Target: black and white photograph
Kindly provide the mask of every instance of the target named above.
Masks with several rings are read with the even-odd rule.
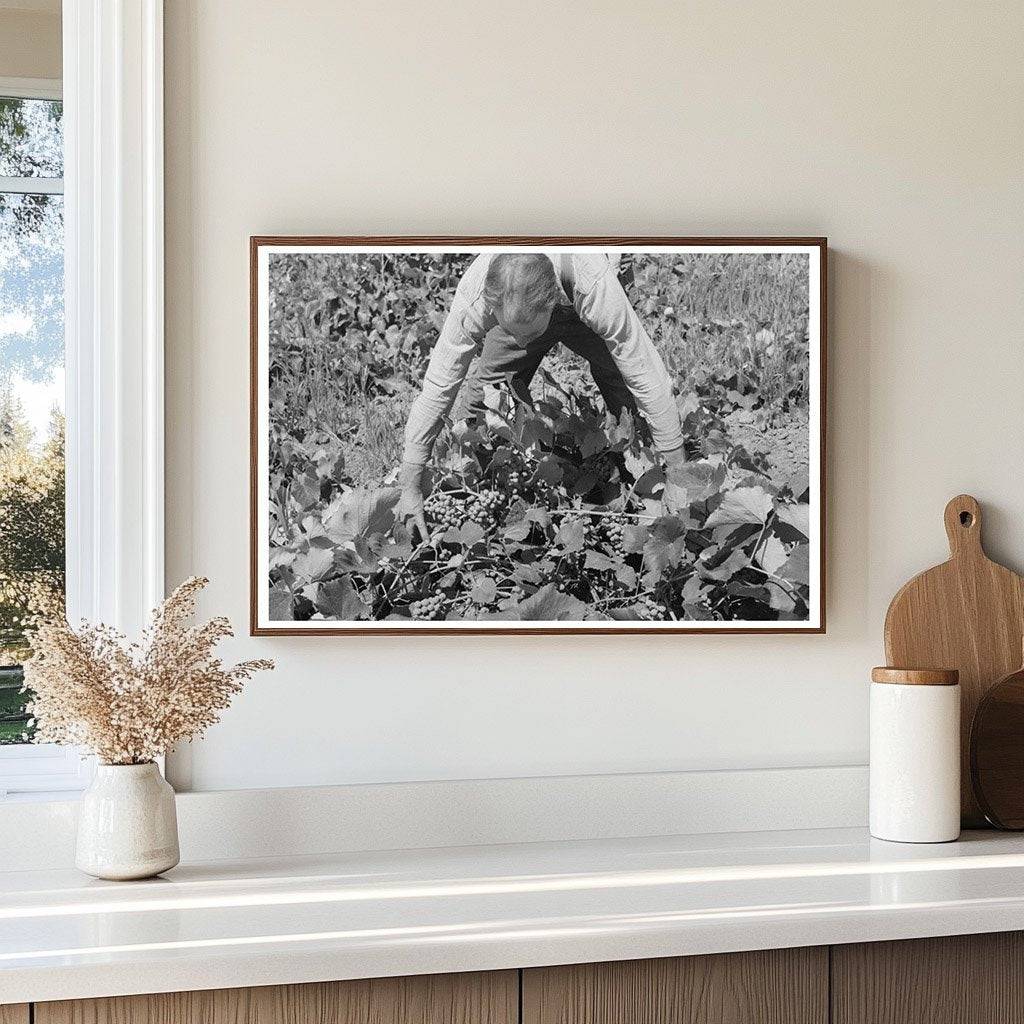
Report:
[[[253,238],[252,243],[252,630],[254,634],[381,632],[750,632],[823,631],[824,240],[352,239]]]

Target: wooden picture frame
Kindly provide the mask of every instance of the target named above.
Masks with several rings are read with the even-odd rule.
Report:
[[[250,241],[250,633],[255,636],[437,635],[482,634],[502,635],[601,634],[761,634],[825,633],[826,626],[826,488],[827,332],[827,239],[820,237],[661,237],[595,236],[591,237],[506,236],[253,236]],[[806,502],[795,493],[796,484],[767,479],[762,488],[755,481],[756,472],[767,477],[768,454],[751,469],[749,481],[742,478],[743,466],[751,464],[742,445],[732,445],[727,455],[705,455],[688,463],[693,470],[713,464],[716,475],[722,460],[728,463],[728,472],[740,475],[737,486],[747,490],[732,503],[742,505],[752,494],[759,499],[758,491],[768,489],[781,504],[760,513],[764,519],[760,537],[753,545],[749,563],[750,573],[761,573],[767,582],[762,586],[752,581],[746,591],[742,582],[735,587],[739,597],[727,596],[730,603],[754,602],[746,593],[777,590],[789,616],[807,610],[802,619],[746,620],[693,620],[679,618],[668,603],[654,606],[675,619],[656,621],[637,619],[512,620],[499,618],[440,621],[433,619],[338,620],[318,619],[301,621],[275,618],[270,609],[276,595],[278,609],[290,600],[289,614],[308,611],[313,599],[306,596],[316,586],[313,615],[327,614],[321,609],[345,605],[344,601],[361,600],[361,593],[353,584],[307,575],[301,593],[290,583],[283,598],[281,582],[272,583],[270,565],[271,552],[270,503],[270,344],[270,256],[336,256],[356,259],[379,255],[383,276],[386,257],[423,260],[430,254],[451,260],[510,251],[529,254],[535,250],[564,260],[581,256],[589,267],[593,257],[605,253],[616,267],[618,256],[646,259],[679,256],[678,272],[686,276],[688,261],[713,256],[807,256],[806,377],[803,381],[807,405]],[[777,585],[770,581],[771,573],[759,567],[756,557],[764,557],[768,545],[774,541],[774,563],[786,556],[785,568],[793,554],[801,554],[795,563],[808,562],[805,602],[803,586],[779,576]],[[775,324],[757,328],[752,314],[735,320],[738,336],[746,332],[750,352],[763,354],[774,348]],[[767,399],[738,395],[745,408],[733,411],[739,417]],[[319,601],[325,584],[336,583],[330,601]],[[334,493],[329,474],[321,482],[321,495]],[[681,559],[700,557],[689,550],[683,534]],[[721,390],[735,374],[722,381],[709,379],[709,386]],[[655,520],[629,513],[650,530]],[[434,551],[439,547],[438,535],[430,525]],[[615,614],[635,614],[631,608],[614,608]],[[363,604],[361,614],[369,614],[377,604]],[[601,513],[586,511],[581,515],[589,521]],[[660,316],[671,315],[672,307],[662,305]],[[496,610],[495,615],[515,614],[516,604],[508,611]],[[342,499],[349,495],[346,485],[338,485]],[[481,605],[471,604],[473,614],[483,614]],[[408,544],[420,539],[414,527]],[[318,535],[312,539],[328,546],[329,541]],[[677,398],[681,410],[692,408],[692,402],[687,405]],[[406,550],[394,541],[388,550]],[[552,583],[544,599],[558,589]],[[688,322],[687,331],[695,330],[695,320]],[[728,526],[732,521],[720,514],[719,519]],[[382,536],[375,534],[370,538],[379,545]],[[702,537],[715,530],[705,525]],[[783,522],[783,512],[796,526]],[[324,564],[325,558],[317,555],[316,565]],[[395,528],[394,533],[404,540],[405,534]],[[314,547],[308,546],[301,554],[307,556]],[[743,523],[737,525],[737,533],[744,533]],[[702,406],[699,415],[712,415]],[[298,540],[299,550],[309,538]],[[336,561],[341,556],[337,550],[331,555]],[[798,505],[801,519],[792,513]],[[307,492],[305,500],[318,500]],[[397,435],[402,424],[393,424]],[[412,604],[402,608],[408,615]],[[730,330],[729,320],[721,330]],[[713,511],[704,523],[712,522]],[[335,296],[341,305],[345,297]],[[656,492],[646,506],[657,499]],[[750,538],[742,542],[751,548]],[[491,591],[485,585],[483,597]],[[426,597],[437,591],[423,591]],[[364,554],[366,542],[360,537]],[[705,615],[703,604],[697,610]],[[506,605],[515,598],[504,598]],[[293,553],[290,547],[283,558]]]

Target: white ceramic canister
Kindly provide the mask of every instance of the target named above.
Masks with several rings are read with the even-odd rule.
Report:
[[[935,843],[956,840],[960,833],[960,732],[961,694],[956,670],[876,668],[873,672],[870,699],[870,834],[877,839],[910,843]]]
[[[81,797],[75,865],[82,871],[99,878],[115,880],[139,879],[153,876],[176,865],[179,860],[179,849],[174,791],[162,776],[156,763],[134,765],[97,765],[93,782]]]

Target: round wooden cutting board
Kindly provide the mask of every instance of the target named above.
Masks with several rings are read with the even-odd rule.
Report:
[[[969,744],[971,727],[976,708],[990,686],[1020,667],[1021,643],[1024,636],[1024,578],[987,558],[982,547],[982,514],[978,502],[970,495],[958,495],[947,504],[944,516],[951,559],[916,576],[901,588],[890,603],[885,622],[885,651],[888,665],[896,667],[959,669],[962,695],[961,756],[961,814],[964,827],[985,826],[985,819],[972,791]]]
[[[1024,829],[1024,667],[992,686],[980,700],[971,728],[970,758],[973,793],[987,820],[996,827],[1017,830]]]

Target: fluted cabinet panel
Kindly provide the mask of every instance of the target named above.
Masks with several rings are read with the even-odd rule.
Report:
[[[825,947],[815,947],[534,969],[523,971],[523,1024],[746,1024],[826,1024],[828,1017],[828,953]]]
[[[176,993],[36,1004],[34,1024],[515,1024],[518,1019],[518,980],[516,971],[490,972]]]

